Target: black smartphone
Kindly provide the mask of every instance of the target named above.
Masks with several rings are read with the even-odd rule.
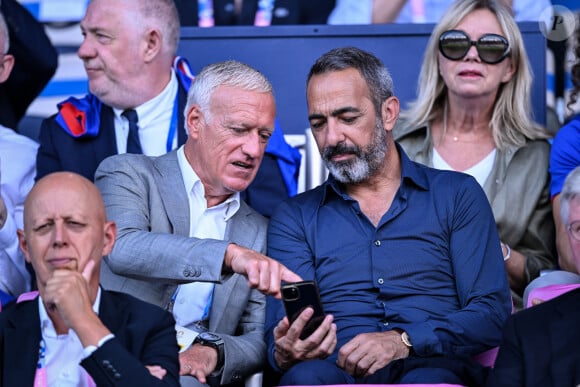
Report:
[[[302,282],[288,283],[284,284],[281,289],[283,302],[287,317],[291,323],[295,320],[302,311],[307,307],[311,306],[315,312],[304,328],[299,338],[303,340],[312,334],[322,322],[324,318],[324,314],[317,284],[313,281],[300,281]]]

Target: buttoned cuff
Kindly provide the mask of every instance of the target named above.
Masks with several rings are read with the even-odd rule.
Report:
[[[93,352],[95,351],[107,342],[115,337],[112,333],[105,336],[101,339],[99,341],[97,345],[98,346],[90,345],[88,346],[83,349],[82,359],[80,360],[83,360],[87,358],[92,355]]]

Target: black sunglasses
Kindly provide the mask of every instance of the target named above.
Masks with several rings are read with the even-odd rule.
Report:
[[[482,61],[488,64],[497,64],[507,57],[509,53],[509,42],[505,37],[495,34],[485,34],[476,41],[472,41],[464,31],[458,30],[449,30],[440,34],[439,43],[439,49],[442,55],[447,59],[455,61],[460,60],[466,56],[471,46],[475,46],[479,56]]]

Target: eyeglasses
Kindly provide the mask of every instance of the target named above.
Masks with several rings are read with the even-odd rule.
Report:
[[[580,241],[580,221],[575,221],[570,224],[567,227],[568,230],[573,239],[577,240],[575,241]]]
[[[439,39],[439,49],[442,55],[446,58],[453,61],[458,61],[465,57],[472,46],[476,47],[479,56],[482,61],[488,64],[495,64],[500,62],[509,55],[509,43],[505,37],[495,34],[485,34],[476,41],[472,41],[464,31],[458,30],[450,30],[442,33]]]

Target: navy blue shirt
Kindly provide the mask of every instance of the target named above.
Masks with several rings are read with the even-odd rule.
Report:
[[[271,218],[268,235],[268,255],[278,260],[303,278],[317,280],[325,313],[333,315],[337,328],[338,343],[334,353],[328,360],[335,362],[339,348],[360,333],[384,331],[399,328],[408,332],[416,353],[421,356],[452,354],[469,356],[479,353],[499,344],[502,326],[511,311],[511,298],[497,229],[489,203],[479,184],[470,176],[457,172],[436,170],[411,161],[397,144],[402,169],[401,184],[390,207],[376,228],[361,211],[358,203],[344,192],[340,184],[331,177],[321,186],[290,199],[278,207]],[[273,329],[284,314],[282,303],[270,297],[267,304],[266,333],[270,361],[273,366]]]

